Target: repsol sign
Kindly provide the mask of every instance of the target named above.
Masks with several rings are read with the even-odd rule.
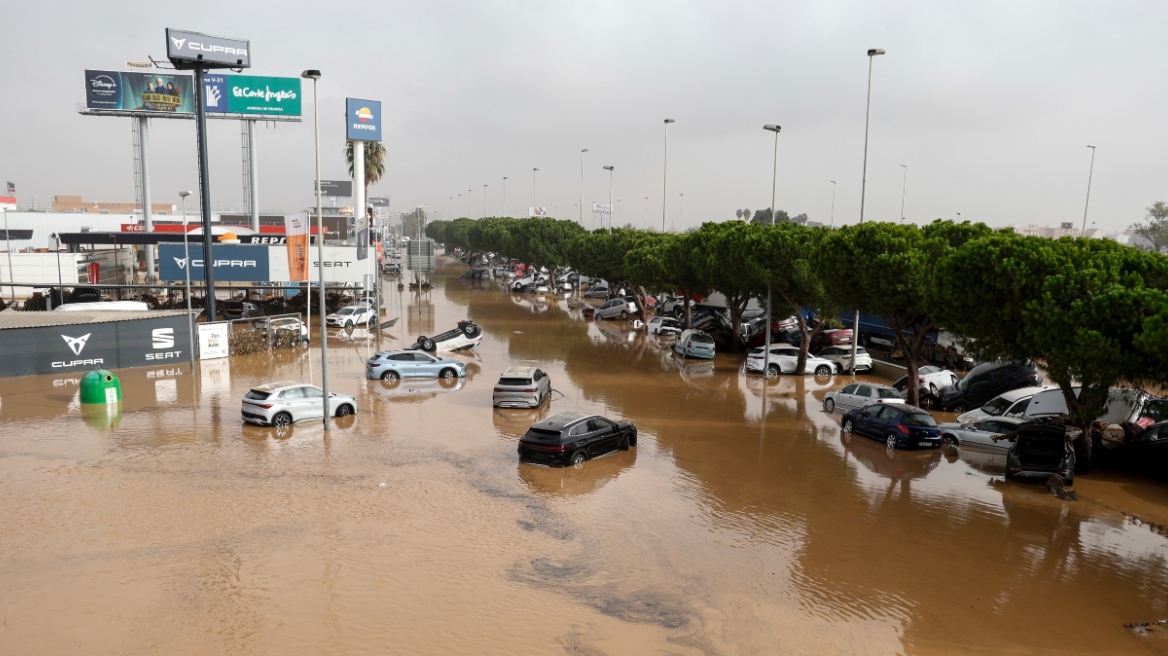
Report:
[[[233,245],[217,244],[212,247],[211,262],[214,276],[217,281],[236,281],[261,282],[270,280],[269,273],[269,248],[261,245]],[[159,276],[161,280],[178,282],[186,279],[188,267],[192,281],[204,279],[204,269],[206,261],[201,244],[190,244],[188,258],[184,244],[161,244],[159,248]]]
[[[0,360],[0,377],[46,374],[81,374],[96,368],[115,369],[181,361],[189,357],[183,346],[190,343],[189,324],[185,314],[160,313],[158,317],[71,325],[5,329],[0,332],[0,338],[5,345],[5,355]]]

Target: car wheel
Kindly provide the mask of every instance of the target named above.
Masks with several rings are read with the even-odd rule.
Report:
[[[827,365],[819,365],[815,370],[815,376],[824,376],[832,374],[832,368]]]
[[[770,364],[767,370],[767,376],[778,376],[781,372],[779,365],[775,364]]]
[[[886,437],[885,443],[888,449],[892,449],[896,448],[897,440],[897,436],[893,433],[889,433]]]
[[[622,310],[620,316],[622,321],[627,321],[629,317],[629,314],[627,310]]]
[[[955,405],[950,408],[950,411],[956,414],[961,414],[966,413],[968,409],[966,405],[960,403]]]
[[[335,417],[340,418],[347,417],[355,413],[351,405],[347,404],[343,404],[337,409]]]
[[[440,377],[446,382],[450,382],[456,378],[457,378],[457,374],[454,369],[447,368],[440,373]]]
[[[285,412],[281,412],[274,416],[272,420],[272,425],[277,428],[290,426],[292,422],[292,418],[291,415]]]
[[[824,411],[831,415],[834,412],[835,404],[834,400],[830,398],[826,398],[823,403]]]
[[[434,352],[436,349],[436,345],[433,339],[424,337],[419,340],[422,350],[429,352]]]
[[[842,427],[844,432],[849,433],[853,432],[853,427],[854,425],[851,419],[846,419]]]
[[[602,321],[604,318],[602,314],[598,311],[594,313],[594,320],[598,322]]]
[[[938,389],[934,383],[929,383],[929,392],[932,397],[936,398],[938,395]]]
[[[570,462],[573,467],[578,468],[582,466],[587,459],[586,453],[582,450],[575,452],[572,457]]]
[[[943,435],[941,439],[941,446],[944,447],[954,448],[958,446],[958,442],[957,438],[951,435]]]
[[[370,330],[376,330],[378,323],[375,318],[371,317],[367,322],[367,328]]]
[[[627,451],[630,447],[630,438],[627,434],[623,434],[620,440],[618,448],[622,451]]]
[[[354,326],[352,320],[350,320],[346,322],[345,326],[344,326],[346,330],[351,332]]]
[[[398,383],[400,380],[400,374],[395,371],[389,370],[382,373],[381,380],[392,384]]]

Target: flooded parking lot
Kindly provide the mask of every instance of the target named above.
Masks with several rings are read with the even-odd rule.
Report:
[[[821,398],[850,377],[747,377],[735,356],[719,355],[712,363],[674,360],[666,342],[629,332],[624,324],[585,322],[562,301],[508,295],[493,285],[466,286],[457,279],[462,267],[448,264],[425,296],[386,287],[388,317],[402,316],[383,348],[400,348],[469,318],[487,335],[474,353],[455,355],[469,364],[469,376],[454,384],[407,380],[394,387],[362,377],[373,347],[360,330],[330,339],[330,390],[355,395],[361,410],[326,433],[314,422],[283,432],[241,424],[238,401],[251,386],[275,380],[321,381],[318,349],[286,351],[208,363],[122,371],[125,404],[119,418],[83,414],[74,378],[0,379],[0,578],[0,653],[369,653],[636,653],[703,654],[1168,653],[1168,639],[1153,626],[1144,635],[1123,625],[1168,617],[1168,484],[1104,471],[1077,480],[1078,502],[1059,501],[1037,484],[1003,482],[1001,457],[978,451],[890,451],[874,440],[842,433],[838,416],[822,412]],[[572,470],[519,465],[516,441],[534,421],[570,409],[635,421],[641,436],[637,447]],[[553,401],[540,410],[491,410],[492,385],[506,366],[537,365],[552,375]]]

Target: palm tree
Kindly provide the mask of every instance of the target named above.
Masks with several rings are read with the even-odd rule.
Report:
[[[368,202],[369,187],[383,177],[385,170],[384,164],[385,148],[380,142],[369,141],[365,142],[364,153],[365,194],[363,198]],[[350,177],[354,174],[353,157],[353,141],[346,143],[345,155]]]

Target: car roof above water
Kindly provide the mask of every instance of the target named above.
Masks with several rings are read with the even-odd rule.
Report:
[[[292,381],[276,381],[278,382],[267,383],[260,385],[251,387],[252,390],[270,393],[284,388],[298,386],[304,386],[309,384]]]
[[[594,416],[586,413],[568,412],[558,414],[533,425],[532,428],[536,428],[548,430],[561,430],[582,420]]]
[[[533,377],[537,368],[529,366],[527,367],[510,367],[501,374],[501,377],[529,378]]]

